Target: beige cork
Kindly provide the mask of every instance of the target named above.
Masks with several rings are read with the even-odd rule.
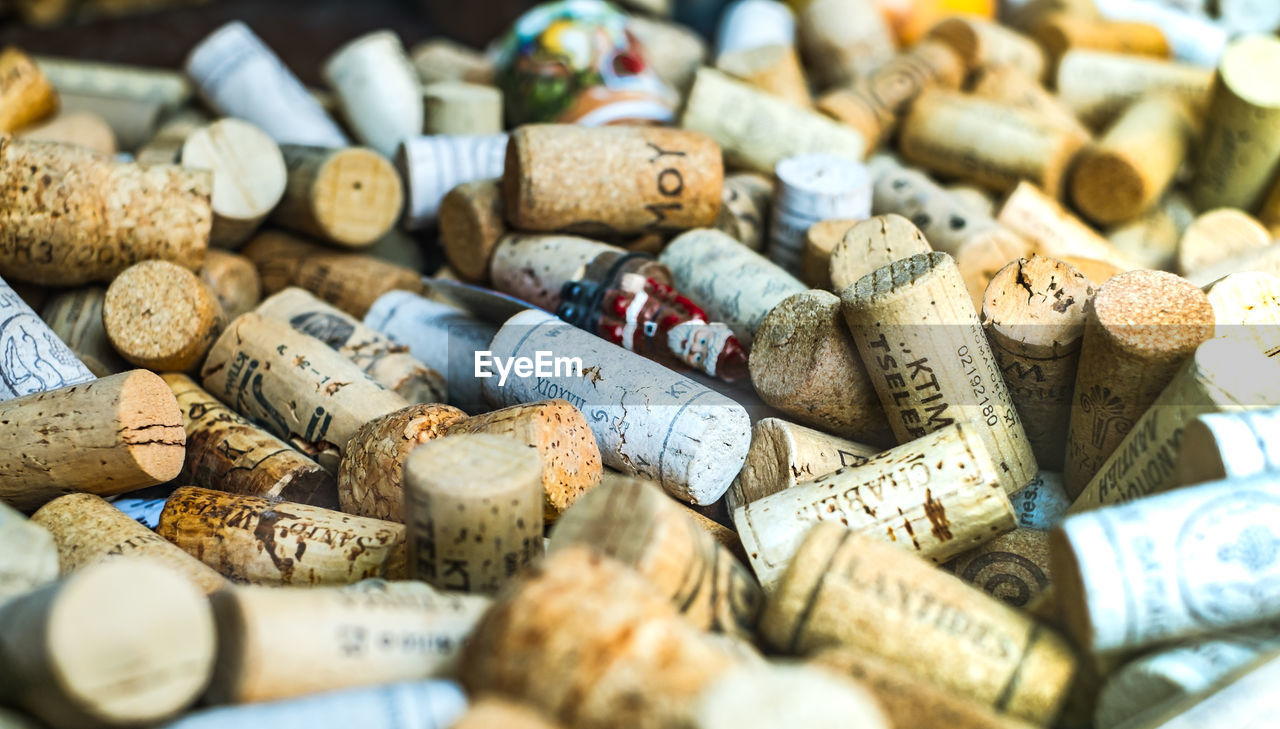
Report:
[[[1048,531],[1020,528],[997,537],[977,548],[962,554],[941,567],[968,583],[1013,607],[1024,608],[1031,604],[1049,588],[1051,581],[1049,558]]]
[[[1202,342],[1214,335],[1214,310],[1204,293],[1187,281],[1167,272],[1131,271],[1112,278],[1100,287],[1088,312],[1075,385],[1064,472],[1067,493],[1075,499],[1183,363]]]
[[[103,324],[112,346],[130,363],[153,370],[191,371],[198,367],[228,321],[213,291],[188,269],[166,261],[153,260],[136,264],[117,275],[108,288],[103,304]]]
[[[187,168],[210,170],[213,174],[212,206],[214,217],[210,240],[211,245],[226,248],[237,248],[248,239],[281,199],[285,190],[286,174],[284,161],[277,143],[259,128],[240,119],[226,118],[192,131],[184,140],[181,153],[181,164]]]
[[[1055,259],[1038,257],[1013,261],[994,278],[987,291],[981,314],[991,348],[1025,428],[1032,451],[1040,468],[1057,471],[1062,469],[1071,412],[1072,397],[1085,327],[1086,309],[1096,290],[1082,273],[1069,264]]]
[[[0,481],[0,500],[27,511],[71,490],[114,495],[162,483],[176,477],[181,469],[185,442],[180,411],[169,389],[157,375],[143,370],[135,370],[84,383],[0,402]]]
[[[69,346],[74,353],[95,376],[104,377],[131,369],[111,345],[104,326],[102,313],[107,289],[100,286],[90,286],[56,293],[42,308],[41,315],[52,331]]]
[[[190,109],[176,112],[155,131],[135,152],[135,158],[138,163],[146,165],[165,164],[175,164],[179,160],[184,142],[192,132],[209,124],[212,120],[202,112]]]
[[[793,295],[776,305],[762,321],[756,334],[749,362],[751,382],[763,401],[797,421],[846,438],[873,443],[892,443],[893,436],[878,397],[841,315],[839,297],[825,291],[811,290]]]
[[[30,523],[24,515],[0,501],[0,604],[7,599],[33,590],[56,579],[59,574],[58,552],[52,535],[42,525]]]
[[[564,284],[584,278],[588,265],[597,258],[610,252],[621,253],[619,248],[599,241],[575,236],[510,233],[500,237],[490,258],[489,279],[493,288],[554,312],[561,301],[561,294]]]
[[[551,721],[529,705],[491,696],[484,696],[470,704],[466,713],[450,729],[559,729],[559,725]]]
[[[848,84],[893,58],[895,51],[895,41],[886,19],[874,0],[814,0],[797,9],[796,18],[797,40],[809,74],[819,89]]]
[[[885,544],[830,523],[815,525],[768,604],[761,625],[763,637],[775,649],[802,654],[827,645],[856,649],[911,672],[918,678],[1009,715],[1039,725],[1053,720],[1062,704],[1075,669],[1075,658],[1066,643],[1049,628],[896,546]]]
[[[282,145],[281,150],[287,171],[287,182],[279,206],[270,214],[273,222],[304,234],[351,248],[362,248],[372,244],[392,229],[401,212],[404,202],[403,183],[391,162],[370,149],[358,147],[336,149],[289,145]]]
[[[167,165],[149,166],[118,162],[88,150],[47,142],[30,142],[0,137],[0,275],[47,285],[75,285],[95,281],[107,281],[136,262],[148,259],[168,260],[194,270],[202,264],[212,220],[210,201],[213,177],[207,172]]]
[[[983,438],[1006,492],[1013,494],[1035,478],[1036,464],[1024,427],[1004,382],[954,260],[946,254],[935,252],[899,260],[866,276],[842,293],[842,311],[900,444],[960,421],[970,425]]]
[[[500,180],[489,179],[464,183],[450,190],[440,202],[439,223],[441,246],[450,267],[466,281],[483,285],[488,283],[490,261],[500,238],[508,232],[504,217]]]
[[[82,147],[104,155],[114,155],[118,148],[115,134],[111,127],[102,117],[87,111],[63,112],[41,124],[24,128],[17,134],[18,138],[33,141],[54,142]]]
[[[719,211],[724,171],[717,143],[703,134],[681,130],[637,127],[605,127],[591,128],[568,125],[532,125],[519,128],[510,136],[502,185],[505,215],[514,228],[533,231],[562,231],[589,234],[624,234],[660,230],[680,230],[712,225]]]
[[[768,228],[768,218],[774,193],[774,179],[754,172],[726,175],[723,188],[721,210],[713,227],[729,235],[751,250],[760,251],[764,250]]]
[[[1280,241],[1275,241],[1261,248],[1253,248],[1237,254],[1200,270],[1187,273],[1185,279],[1198,286],[1206,287],[1226,276],[1240,272],[1262,272],[1280,276]]]
[[[1227,207],[1207,211],[1198,216],[1184,232],[1179,242],[1177,260],[1177,270],[1184,275],[1199,273],[1238,256],[1255,252],[1270,245],[1273,239],[1269,231],[1257,220],[1245,212],[1236,208]]]
[[[878,215],[847,228],[841,240],[831,252],[829,264],[829,279],[834,291],[842,291],[862,277],[895,260],[931,251],[929,243],[917,227],[901,215],[891,213],[887,215]]]
[[[58,107],[58,96],[53,86],[32,59],[16,47],[9,46],[0,51],[0,134],[11,132],[38,121],[54,113]]]
[[[802,726],[811,729],[844,729],[849,726],[864,729],[888,729],[892,727],[878,703],[867,689],[851,679],[808,665],[778,661],[758,666],[751,666],[731,672],[715,682],[699,697],[692,724],[695,729],[763,729],[774,726]]]
[[[948,185],[945,190],[975,213],[988,216],[994,216],[996,208],[995,200],[989,191],[974,185],[962,183]]]
[[[501,91],[497,87],[452,80],[430,82],[423,87],[424,105],[424,132],[429,135],[469,135],[495,134],[503,132],[503,100]]]
[[[411,451],[420,444],[445,435],[449,425],[466,420],[466,414],[457,408],[442,404],[417,404],[370,421],[359,428],[351,439],[338,471],[338,495],[343,512],[404,523],[403,467]]]
[[[999,67],[1010,67],[1018,69],[1032,79],[1039,80],[1044,77],[1047,64],[1045,53],[1033,39],[997,22],[974,15],[954,15],[936,24],[929,30],[927,38],[939,41],[951,47],[970,69],[983,69]]]
[[[404,467],[405,516],[409,531],[410,574],[440,589],[485,593],[495,593],[521,569],[544,554],[542,461],[533,450],[513,439],[475,432],[432,441],[413,449]]]
[[[799,483],[813,480],[846,467],[860,465],[869,457],[878,453],[880,449],[838,437],[777,418],[763,418],[752,427],[751,444],[743,468],[726,494],[726,506],[731,513],[739,507],[795,486]]]
[[[797,106],[807,108],[811,103],[808,86],[796,48],[789,44],[771,44],[730,50],[716,58],[715,67],[725,73]]]
[[[211,593],[229,586],[224,578],[168,541],[134,520],[100,497],[92,494],[82,493],[63,496],[48,503],[32,515],[32,522],[46,528],[53,537],[57,547],[62,574],[66,575],[106,561],[143,558],[161,563],[179,573],[202,592]]]
[[[162,566],[142,560],[122,560],[98,566],[0,605],[0,620],[7,628],[0,640],[0,673],[6,677],[0,693],[6,704],[20,707],[48,727],[123,727],[161,724],[195,702],[205,688],[215,660],[215,630],[209,603],[179,575]]]
[[[971,90],[974,95],[996,102],[1038,113],[1044,121],[1085,141],[1091,139],[1092,135],[1071,110],[1056,96],[1044,88],[1037,79],[1029,75],[1028,71],[1018,66],[1001,65],[981,69],[976,73]]]
[[[702,35],[684,24],[655,17],[632,14],[628,24],[628,30],[644,46],[646,63],[662,79],[681,94],[687,92],[697,71],[706,61],[708,54],[707,44]]]
[[[181,411],[187,439],[186,456],[181,476],[185,483],[229,493],[263,497],[327,507],[337,506],[336,486],[333,477],[318,464],[279,439],[233,412],[186,375],[170,373],[162,376],[176,398]]]
[[[517,405],[453,422],[448,425],[448,435],[463,433],[482,433],[510,438],[535,451],[541,460],[544,520],[548,523],[553,521],[579,498],[600,483],[603,469],[599,447],[582,412],[566,400],[556,399],[522,405]]]
[[[1111,229],[1106,234],[1107,238],[1120,253],[1141,267],[1162,270],[1175,270],[1177,253],[1180,239],[1197,215],[1183,193],[1175,190],[1170,192],[1148,212],[1130,222]]]
[[[426,83],[445,80],[459,80],[481,84],[492,82],[495,74],[494,62],[482,52],[443,37],[426,40],[412,48],[410,53],[412,60],[422,79]]]
[[[1076,49],[1087,49],[1167,59],[1171,52],[1169,41],[1158,27],[1150,23],[1111,20],[1066,12],[1056,12],[1045,15],[1031,30],[1031,34],[1044,50],[1049,60],[1049,76],[1054,76],[1060,60],[1068,51]]]
[[[1041,255],[1056,258],[1090,258],[1110,264],[1124,270],[1134,269],[1134,265],[1103,237],[1040,188],[1029,182],[1021,182],[1005,201],[998,214],[997,220],[1012,231],[1035,243]]]
[[[200,271],[200,280],[211,289],[228,320],[233,319],[256,308],[261,298],[261,281],[253,262],[244,256],[217,249],[210,249],[206,254],[204,264]]]
[[[1204,288],[1215,313],[1215,337],[1245,342],[1271,358],[1280,353],[1280,277],[1266,272],[1247,271],[1228,275]]]
[[[195,487],[182,487],[172,492],[162,512],[155,532],[235,582],[268,585],[345,585],[367,578],[405,579],[405,527],[393,522],[357,516],[323,508],[253,496],[232,494]]]
[[[1212,70],[1193,65],[1126,53],[1080,49],[1068,51],[1060,60],[1056,78],[1058,96],[1090,127],[1099,128],[1113,120],[1135,101],[1148,94],[1169,93],[1182,100],[1197,116],[1206,108],[1213,75]]]
[[[93,139],[112,140],[117,150],[136,151],[149,140],[169,110],[163,103],[159,101],[97,96],[60,91],[61,117],[81,118],[86,121],[74,134],[81,135],[94,128]]]
[[[811,224],[805,235],[799,274],[803,282],[816,289],[832,290],[832,283],[829,273],[831,256],[833,251],[841,241],[848,230],[860,220],[852,218],[834,218],[819,221]]]

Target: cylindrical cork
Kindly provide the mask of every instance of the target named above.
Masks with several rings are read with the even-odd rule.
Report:
[[[554,312],[561,301],[562,290],[567,283],[582,279],[589,264],[598,257],[609,252],[623,253],[618,247],[587,238],[563,235],[532,235],[512,233],[501,237],[491,255],[488,276],[493,288]]]
[[[401,141],[421,134],[424,126],[424,103],[421,82],[396,33],[390,30],[379,30],[361,36],[347,43],[331,55],[323,64],[322,74],[341,102],[344,117],[361,140],[387,158],[393,156]]]
[[[819,88],[827,88],[851,83],[893,58],[895,51],[895,40],[883,14],[874,0],[812,0],[797,11],[797,41],[812,79]]]
[[[1054,12],[1045,15],[1030,31],[1048,57],[1049,77],[1055,77],[1059,61],[1070,50],[1087,49],[1166,59],[1170,56],[1170,44],[1162,31],[1152,23],[1131,21],[1115,21],[1071,12]]]
[[[17,133],[17,137],[24,140],[54,142],[82,147],[104,155],[115,155],[118,149],[117,141],[114,132],[102,117],[86,111],[63,112],[45,122],[34,126],[26,127]]]
[[[60,582],[13,599],[0,606],[0,621],[7,627],[0,639],[0,672],[5,678],[0,697],[38,718],[42,724],[58,729],[77,727],[117,727],[159,724],[196,702],[210,677],[215,657],[215,629],[208,601],[181,576],[159,565],[141,560],[121,560],[92,568]]]
[[[0,460],[0,500],[28,511],[72,489],[107,495],[115,495],[175,479],[181,469],[185,442],[180,411],[169,389],[157,375],[143,370],[134,370],[98,380],[0,402],[0,441],[4,455]]]
[[[404,514],[409,532],[409,569],[411,576],[442,589],[491,594],[498,591],[521,569],[542,555],[544,549],[542,508],[541,458],[513,439],[487,434],[464,434],[425,443],[412,451],[404,465]]]
[[[990,345],[1014,403],[1020,415],[1035,458],[1040,467],[1056,471],[1062,469],[1071,413],[1072,398],[1085,328],[1086,308],[1096,292],[1088,279],[1071,265],[1055,259],[1038,257],[1013,261],[993,278],[982,307],[982,318]]]
[[[0,379],[0,402],[14,398],[94,380],[95,376],[59,336],[47,326],[17,291],[0,277],[0,335],[0,346],[4,353],[4,372]],[[19,285],[25,292],[29,287]]]
[[[471,705],[464,716],[452,725],[451,729],[559,729],[559,725],[552,722],[527,704],[519,703],[492,696],[486,696],[480,698]]]
[[[509,136],[504,133],[485,135],[433,135],[416,137],[406,140],[397,151],[393,160],[405,187],[405,206],[402,224],[408,231],[428,227],[436,220],[442,200],[449,191],[461,183],[503,177]]]
[[[830,153],[859,161],[871,145],[867,137],[858,131],[814,111],[797,106],[705,66],[698,71],[687,99],[680,123],[683,128],[704,133],[716,141],[722,149],[725,165],[771,175],[777,163],[786,157],[808,153]]]
[[[490,179],[464,183],[452,189],[441,201],[439,213],[440,244],[451,268],[464,280],[480,284],[488,284],[490,261],[500,238],[508,232],[504,217],[500,180]]]
[[[1273,242],[1273,237],[1265,227],[1249,214],[1236,208],[1227,207],[1208,211],[1198,216],[1184,232],[1179,243],[1177,261],[1178,271],[1185,275],[1201,272],[1229,259],[1267,247]]]
[[[134,263],[148,259],[169,260],[195,270],[201,265],[212,222],[210,203],[212,176],[209,172],[165,165],[149,166],[118,162],[84,149],[47,142],[29,142],[0,137],[0,274],[31,282],[53,285],[75,285],[95,281],[107,281]]]
[[[541,459],[544,521],[551,523],[579,498],[600,483],[603,470],[600,450],[583,413],[566,400],[557,399],[506,408],[449,423],[447,427],[449,436],[460,433],[482,433],[511,438],[517,443],[533,449]]]
[[[416,729],[451,729],[466,710],[467,700],[459,686],[451,681],[430,680],[399,683],[328,692],[287,700],[208,708],[193,712],[168,725],[168,729],[233,729],[246,726],[271,726],[277,729],[304,729],[330,723],[346,726],[358,725],[365,729],[403,729],[407,720]]]
[[[851,218],[833,218],[812,223],[805,233],[799,271],[799,278],[812,288],[829,290],[833,288],[829,272],[832,252],[842,240],[846,232],[861,220]]]
[[[1013,494],[1032,480],[1037,469],[1024,426],[1007,389],[953,258],[935,251],[896,261],[866,276],[842,293],[842,310],[899,443],[905,443],[958,421],[972,425],[986,444],[1005,491]]]
[[[849,678],[811,666],[778,662],[746,667],[730,672],[708,687],[701,695],[694,710],[691,726],[697,729],[743,729],[747,727],[765,728],[779,720],[814,729],[843,729],[852,725],[868,729],[891,729],[892,725],[871,693],[863,686]]]
[[[111,345],[103,323],[103,305],[107,289],[98,285],[59,292],[44,305],[41,315],[51,331],[67,345],[78,359],[95,375],[102,377],[121,372],[130,368]]]
[[[229,586],[222,576],[125,514],[108,502],[93,494],[80,493],[63,496],[48,503],[32,515],[32,522],[46,528],[53,537],[56,545],[62,574],[70,574],[105,561],[142,558],[161,563],[183,576],[204,593],[211,593]]]
[[[183,482],[230,493],[264,497],[328,507],[338,505],[333,477],[314,461],[232,411],[186,376],[181,374],[167,374],[162,377],[174,394],[180,408],[187,438],[186,455],[181,476]]]
[[[0,134],[14,131],[38,121],[54,113],[58,107],[58,93],[33,60],[17,47],[9,46],[0,51]]]
[[[970,69],[981,69],[1005,66],[1016,68],[1037,81],[1045,76],[1047,61],[1044,50],[1032,39],[995,21],[975,16],[955,15],[935,25],[929,30],[927,38],[942,42],[954,50]]]
[[[348,587],[262,587],[240,586],[215,594],[212,604],[218,628],[219,657],[207,695],[214,704],[271,701],[361,686],[452,675],[466,638],[490,603],[486,597],[440,593],[420,582],[390,582],[381,589],[361,589],[361,583]]]
[[[738,49],[723,53],[716,59],[715,68],[754,87],[797,106],[807,108],[811,103],[808,84],[801,66],[799,56],[793,44],[771,44]]]
[[[791,8],[784,4],[767,0],[737,0],[727,4],[716,26],[715,41],[717,53],[722,54],[742,49],[774,44],[787,44],[793,42],[795,33],[795,20]]]
[[[402,579],[406,576],[405,551],[405,527],[399,523],[351,515],[319,507],[252,496],[232,494],[195,487],[180,487],[168,498],[155,532],[237,583],[272,585],[308,585],[347,584],[371,577]]]
[[[1132,271],[1114,277],[1100,287],[1088,311],[1073,398],[1064,476],[1067,493],[1076,498],[1179,369],[1200,344],[1213,335],[1214,312],[1205,294],[1184,279],[1162,271]]]
[[[1059,98],[1090,127],[1099,128],[1118,116],[1135,101],[1147,94],[1169,93],[1183,101],[1196,114],[1202,113],[1208,101],[1213,71],[1195,65],[1169,62],[1165,60],[1126,53],[1081,49],[1068,51],[1059,61],[1056,83]]]
[[[853,531],[900,546],[940,564],[1016,527],[1014,512],[996,467],[978,430],[965,424],[957,424],[867,458],[863,463],[847,467],[739,507],[733,518],[753,569],[767,591],[774,589],[814,523],[837,522]]]
[[[403,185],[393,165],[385,158],[367,148],[355,147],[337,149],[284,145],[281,150],[288,173],[280,204],[270,213],[273,222],[304,234],[352,248],[368,247],[391,230],[401,213],[404,199]]]
[[[139,101],[155,102],[170,108],[180,107],[192,100],[193,92],[190,83],[182,72],[175,69],[163,69],[61,57],[37,56],[36,60],[44,73],[61,93],[120,98]]]
[[[785,158],[777,164],[778,187],[771,211],[770,241],[768,251],[769,258],[794,276],[800,273],[807,232],[811,226],[820,221],[833,218],[863,219],[870,215],[872,197],[870,176],[865,166],[852,160],[827,154],[811,154]]]
[[[764,402],[797,421],[846,438],[876,444],[893,444],[894,437],[875,389],[840,313],[840,298],[826,291],[812,290],[791,296],[775,306],[760,324],[749,361],[751,380],[755,390]]]
[[[519,128],[510,136],[502,185],[505,215],[514,228],[535,231],[564,231],[585,234],[627,234],[658,230],[679,230],[712,225],[719,211],[723,177],[720,151],[713,140],[699,133],[651,127],[584,127],[569,125],[532,125]]]
[[[56,579],[59,574],[58,552],[52,535],[42,526],[30,522],[19,512],[0,501],[0,604],[7,599],[33,590]]]
[[[228,321],[211,289],[187,268],[166,261],[152,260],[136,264],[117,275],[107,290],[103,304],[103,326],[112,345],[121,356],[137,366],[162,371],[192,371],[202,363],[210,348]]]
[[[972,93],[982,98],[1038,113],[1045,122],[1087,141],[1093,136],[1071,110],[1023,69],[1016,66],[995,66],[981,69],[977,74],[972,86]]]
[[[1171,191],[1147,213],[1123,225],[1113,228],[1106,233],[1108,240],[1120,253],[1140,267],[1161,270],[1176,270],[1176,257],[1180,239],[1196,215],[1185,195],[1177,191]]]
[[[720,213],[713,227],[731,236],[748,248],[757,251],[763,250],[767,240],[768,220],[776,182],[772,178],[753,172],[744,172],[725,176]]]
[[[466,419],[465,413],[449,405],[437,404],[417,404],[372,420],[360,427],[350,441],[338,471],[338,495],[343,512],[404,523],[403,467],[411,451],[420,444],[444,435],[450,425]]]
[[[577,544],[591,547],[633,568],[652,583],[659,594],[666,597],[698,628],[731,635],[752,641],[765,596],[749,571],[724,547],[690,517],[687,511],[651,482],[635,479],[616,479],[585,496],[558,521],[550,536],[549,548],[551,555]]]
[[[108,143],[115,147],[111,154],[121,150],[136,151],[151,138],[167,111],[164,105],[156,101],[135,100],[119,97],[107,97],[60,92],[60,115],[50,122],[47,129],[48,134],[66,138],[68,142],[89,146],[89,141],[94,140],[92,148],[104,152]],[[171,158],[163,163],[172,162]]]
[[[206,252],[204,264],[200,271],[200,280],[212,290],[228,321],[256,308],[261,298],[261,281],[253,262],[244,256],[217,249],[211,249]]]
[[[768,601],[761,625],[763,637],[774,648],[800,654],[825,646],[855,648],[912,672],[917,677],[1012,716],[1040,725],[1056,717],[1074,672],[1075,659],[1064,640],[1026,614],[1004,604],[902,549],[824,522],[809,533],[778,588]],[[932,609],[903,609],[903,604],[929,605]]]
[[[1072,258],[1089,258],[1108,263],[1124,270],[1130,270],[1135,267],[1105,239],[1040,188],[1029,182],[1021,182],[1005,201],[996,219],[1012,231],[1035,243],[1040,254],[1057,259]]]
[[[726,494],[726,505],[731,514],[739,507],[795,486],[799,483],[813,480],[846,467],[860,465],[881,449],[841,438],[776,418],[763,418],[753,426],[750,447],[743,468]]]
[[[280,148],[267,134],[257,127],[239,119],[227,118],[193,131],[185,138],[181,153],[181,163],[184,167],[211,170],[214,182],[211,204],[214,216],[209,244],[224,248],[236,248],[249,238],[282,198],[286,183],[286,169]]]
[[[416,131],[412,137],[425,131],[428,135],[478,134],[497,134],[503,132],[503,108],[501,91],[494,86],[477,84],[454,80],[444,80],[426,84],[422,89],[424,100],[424,129]]]
[[[493,82],[494,72],[494,62],[482,52],[474,48],[440,36],[423,41],[410,49],[411,58],[424,83],[446,80],[461,80],[479,84],[487,84]]]
[[[1051,579],[1049,564],[1048,533],[1042,530],[1020,528],[996,537],[977,548],[964,553],[941,566],[961,579],[1013,607],[1024,608],[1031,604],[1049,588]]]
[[[1204,288],[1215,311],[1215,336],[1248,343],[1270,357],[1280,354],[1280,277],[1269,273],[1248,271],[1228,275]]]
[[[1240,479],[1267,472],[1280,471],[1280,411],[1270,410],[1208,413],[1196,417],[1187,424],[1181,441],[1177,472],[1177,484],[1187,485],[1227,479]]]
[[[919,229],[904,217],[891,213],[887,215],[878,215],[858,223],[848,229],[831,253],[829,265],[830,282],[835,291],[842,291],[866,275],[896,260],[932,250],[929,243]]]
[[[186,139],[192,132],[213,122],[204,112],[188,109],[173,114],[146,139],[135,151],[135,159],[138,163],[147,165],[164,164],[176,164],[180,158],[182,147]]]

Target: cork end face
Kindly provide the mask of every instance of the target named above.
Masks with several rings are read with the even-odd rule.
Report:
[[[169,262],[152,260],[137,264],[120,273],[109,286],[103,305],[103,323],[112,346],[126,359],[136,365],[155,370],[185,371],[199,365],[223,322],[221,309],[211,292],[190,270]]]
[[[505,231],[501,178],[462,184],[447,193],[441,203],[439,213],[440,236],[447,262],[462,279],[479,283],[487,283],[490,261],[498,240]]]
[[[1060,356],[1079,348],[1085,330],[1086,306],[1096,293],[1088,279],[1071,265],[1056,259],[1035,256],[1029,259],[1019,259],[1002,268],[987,287],[982,307],[982,319],[1001,346],[1026,356]]]
[[[1275,69],[1280,68],[1280,39],[1268,35],[1256,34],[1238,39],[1227,47],[1219,63],[1219,73],[1221,80],[1232,92],[1251,105],[1273,109],[1280,108],[1280,84],[1276,84]]]
[[[334,242],[353,247],[363,247],[373,243],[390,231],[404,208],[404,191],[400,176],[391,162],[372,150],[363,148],[349,148],[331,154],[318,172],[312,186],[311,194],[314,215],[325,235]]]
[[[1213,336],[1215,320],[1213,308],[1206,294],[1191,283],[1171,273],[1149,270],[1137,270],[1114,276],[1098,290],[1093,302],[1093,310],[1104,334],[1121,350],[1141,356],[1176,359],[1190,355],[1202,342]]]
[[[1149,199],[1157,193],[1149,188],[1145,175],[1125,154],[1110,150],[1096,150],[1084,154],[1071,175],[1070,190],[1072,198],[1079,209],[1089,218],[1103,224],[1118,224],[1131,220],[1141,214]]]
[[[121,388],[119,406],[116,415],[120,428],[118,437],[129,452],[141,474],[152,482],[141,485],[157,484],[175,479],[181,472],[185,457],[186,437],[181,409],[170,387],[160,376],[145,370],[137,370],[120,376],[125,378]]]

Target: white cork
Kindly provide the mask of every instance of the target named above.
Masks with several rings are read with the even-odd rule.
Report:
[[[1280,470],[1280,408],[1263,410],[1203,414],[1188,424],[1182,438],[1177,475],[1177,485],[1189,485],[1223,479],[1237,479]]]
[[[211,170],[213,174],[213,191],[211,201],[214,217],[209,244],[224,248],[238,248],[248,239],[282,199],[286,188],[287,173],[283,156],[279,147],[268,134],[254,125],[239,119],[226,118],[194,130],[183,143],[180,162],[185,167]]]
[[[770,259],[792,274],[799,274],[808,229],[819,221],[835,218],[862,219],[869,217],[872,203],[872,190],[870,173],[862,163],[829,154],[808,154],[789,157],[779,162],[775,169],[778,185],[772,212],[769,253]]]
[[[424,128],[424,104],[419,77],[396,34],[389,30],[381,30],[358,37],[345,45],[328,58],[322,69],[323,76],[336,93],[346,118],[361,141],[390,159],[402,141],[421,134]]]
[[[1061,472],[1039,471],[1033,481],[1011,497],[1019,527],[1029,529],[1046,531],[1054,527],[1066,517],[1071,501],[1066,492]]]
[[[95,380],[94,375],[4,280],[0,277],[0,401]]]
[[[447,193],[459,184],[485,179],[497,178],[503,176],[508,136],[504,134],[485,135],[443,135],[421,136],[406,139],[395,154],[395,162],[406,187],[406,205],[403,224],[406,229],[413,230],[429,226],[437,217],[441,201]]]
[[[1205,67],[1215,66],[1225,47],[1228,37],[1228,31],[1203,14],[1179,10],[1148,0],[1107,0],[1096,3],[1098,12],[1107,20],[1144,22],[1158,27],[1167,39],[1174,56],[1177,60]]]
[[[460,686],[452,682],[436,680],[393,684],[382,686],[318,694],[291,700],[219,707],[195,712],[167,725],[165,729],[241,729],[252,726],[269,726],[275,729],[314,729],[327,726],[369,729],[448,729],[466,712],[467,700]]]
[[[788,6],[775,0],[737,0],[723,10],[716,32],[716,48],[719,55],[734,51],[744,50],[771,45],[793,45],[795,40],[795,17]]]

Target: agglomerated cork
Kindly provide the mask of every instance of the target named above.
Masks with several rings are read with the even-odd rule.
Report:
[[[1018,66],[1001,65],[979,69],[972,85],[972,94],[997,102],[1038,113],[1044,121],[1087,142],[1093,137],[1071,110],[1064,105],[1058,97],[1043,87],[1037,79],[1030,76],[1028,71]]]
[[[839,243],[832,249],[828,266],[830,283],[835,291],[842,291],[864,276],[893,261],[933,250],[919,229],[908,220],[900,215],[891,213],[886,215],[877,215],[847,228]]]
[[[22,51],[14,46],[9,46],[0,51],[0,134],[11,132],[38,121],[54,113],[58,107],[57,91],[33,60]]]
[[[1041,255],[1058,259],[1073,258],[1090,258],[1109,264],[1123,270],[1132,270],[1134,265],[1105,239],[1040,188],[1029,182],[1021,182],[1006,199],[997,216],[999,222],[1016,233],[1034,242]]]
[[[821,89],[847,84],[868,73],[893,58],[895,51],[895,40],[885,18],[873,0],[814,0],[797,10],[797,41],[812,80]]]
[[[724,182],[720,212],[713,227],[731,236],[748,248],[757,251],[763,250],[767,239],[768,220],[776,182],[772,178],[753,172],[746,172],[727,175]]]
[[[64,342],[95,376],[104,377],[124,371],[130,368],[111,345],[103,321],[103,306],[107,289],[98,285],[60,292],[44,304],[41,315],[53,333]]]
[[[233,319],[244,313],[251,311],[259,304],[261,297],[261,280],[252,261],[243,256],[218,249],[211,249],[206,252],[204,264],[199,273],[200,279],[213,292],[227,319]]]
[[[956,52],[970,69],[980,69],[1005,66],[1019,69],[1032,79],[1039,81],[1045,74],[1047,63],[1044,51],[1034,40],[997,22],[976,16],[954,15],[936,24],[928,31],[927,38],[945,43]]]
[[[1059,61],[1069,51],[1075,49],[1088,49],[1167,59],[1170,55],[1170,44],[1162,31],[1154,24],[1143,22],[1110,20],[1077,13],[1053,12],[1045,16],[1029,31],[1049,58],[1048,70],[1051,77],[1055,75]]]
[[[29,592],[56,579],[59,574],[59,563],[57,550],[52,535],[40,525],[29,522],[24,515],[0,501],[0,604],[9,598]]]
[[[1249,214],[1237,208],[1227,207],[1204,212],[1196,218],[1184,232],[1178,244],[1177,270],[1184,275],[1196,274],[1235,257],[1258,251],[1272,244],[1274,238],[1265,227]]]
[[[1042,530],[1020,528],[999,536],[976,548],[960,555],[941,567],[972,585],[1013,607],[1024,608],[1034,603],[1050,586],[1052,577],[1049,562],[1048,532]]]
[[[184,167],[210,170],[213,174],[212,206],[214,218],[210,240],[211,245],[227,248],[236,248],[252,235],[255,230],[280,201],[285,191],[286,168],[279,146],[263,131],[250,123],[228,117],[194,130],[186,136],[182,146],[181,163]]]
[[[1204,112],[1214,72],[1200,66],[1120,52],[1079,49],[1069,51],[1060,58],[1056,79],[1058,97],[1090,127],[1100,128],[1118,116],[1133,102],[1146,94],[1169,93],[1183,101],[1196,114]]]
[[[715,61],[715,68],[727,74],[799,107],[806,108],[811,105],[808,84],[795,46],[791,44],[768,44],[737,49],[720,54]]]
[[[464,280],[484,285],[488,283],[490,261],[499,241],[508,231],[504,217],[500,180],[488,179],[464,183],[450,190],[440,203],[439,222],[441,246],[451,268]]]
[[[816,289],[831,290],[833,286],[829,273],[830,261],[833,251],[841,241],[848,230],[861,220],[853,218],[833,218],[812,223],[805,234],[798,275],[804,283]]]
[[[110,125],[99,115],[86,111],[63,111],[47,121],[37,125],[26,127],[17,133],[17,137],[24,140],[54,142],[82,147],[104,155],[114,155],[118,149],[116,136]]]
[[[1190,485],[1226,479],[1240,479],[1268,471],[1280,470],[1280,422],[1275,409],[1201,414],[1189,422],[1183,431],[1177,469],[1177,485]]]
[[[161,371],[191,371],[198,367],[228,321],[215,295],[193,272],[174,263],[155,260],[136,264],[117,275],[108,288],[103,304],[103,324],[111,344],[120,355],[135,365]]]
[[[878,448],[851,441],[776,418],[763,418],[752,427],[751,444],[744,466],[726,494],[726,505],[730,512],[762,498],[850,466],[860,465],[869,457],[879,452]]]
[[[394,167],[386,158],[367,148],[353,147],[339,149],[286,145],[281,148],[288,178],[280,202],[271,213],[272,221],[289,229],[350,248],[367,247],[390,231],[399,217],[404,203],[403,185]]]

